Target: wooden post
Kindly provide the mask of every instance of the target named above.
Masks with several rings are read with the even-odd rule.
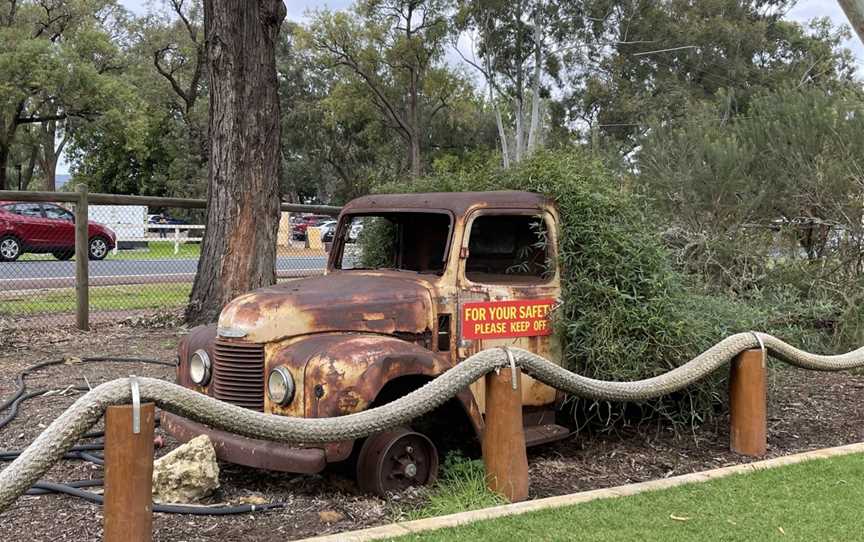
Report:
[[[734,452],[745,456],[760,457],[767,452],[767,378],[766,357],[763,350],[753,349],[741,353],[732,361],[730,375],[730,449]]]
[[[85,331],[89,330],[89,245],[88,218],[88,187],[84,184],[77,184],[76,189],[78,197],[75,207],[75,248],[76,270],[75,280],[76,298],[76,322],[79,329]]]
[[[106,432],[105,445],[104,542],[150,542],[152,538],[152,480],[154,449],[154,424],[155,408],[153,403],[140,404],[140,430],[138,434],[133,433],[133,405],[108,406],[105,422]]]
[[[487,484],[490,490],[502,494],[511,502],[518,502],[526,500],[528,496],[528,466],[522,415],[521,380],[521,372],[516,368],[516,388],[514,391],[511,367],[505,367],[485,375],[485,426],[482,443],[482,452],[486,470]]]

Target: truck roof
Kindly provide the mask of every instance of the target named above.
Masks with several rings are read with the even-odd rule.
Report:
[[[488,191],[484,192],[447,192],[425,193],[385,194],[365,196],[353,200],[343,207],[343,213],[378,210],[399,209],[440,209],[452,211],[457,216],[465,214],[469,209],[478,207],[517,208],[542,208],[552,203],[549,199],[542,195],[524,191]]]

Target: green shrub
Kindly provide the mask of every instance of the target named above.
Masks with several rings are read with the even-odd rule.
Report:
[[[465,457],[458,452],[449,452],[446,457],[442,466],[439,479],[429,492],[428,500],[422,507],[408,511],[406,515],[409,520],[446,515],[471,510],[486,508],[506,503],[506,499],[502,496],[489,490],[486,484],[484,464],[482,460],[472,460]]]
[[[765,329],[767,312],[726,299],[693,293],[702,290],[686,283],[682,274],[673,268],[671,256],[660,241],[660,227],[650,221],[640,198],[623,190],[604,165],[580,152],[545,152],[509,170],[476,168],[422,179],[410,185],[386,186],[383,191],[405,191],[526,190],[544,194],[556,202],[561,219],[559,256],[562,273],[563,306],[556,312],[555,330],[562,342],[568,368],[589,377],[606,380],[630,381],[654,376],[682,364],[729,334],[752,329]],[[723,403],[726,371],[721,371],[677,394],[637,405],[594,403],[574,400],[576,412],[600,418],[606,423],[631,419],[624,415],[636,407],[641,415],[658,415],[675,423],[695,424],[713,414]]]

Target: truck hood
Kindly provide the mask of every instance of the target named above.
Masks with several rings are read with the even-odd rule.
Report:
[[[256,290],[235,299],[225,306],[218,321],[219,335],[229,337],[242,337],[248,341],[262,343],[313,333],[344,331],[389,334],[400,333],[419,334],[432,331],[434,314],[430,282],[415,274],[387,271],[377,272],[355,271],[351,272],[338,272],[324,276],[306,278]]]

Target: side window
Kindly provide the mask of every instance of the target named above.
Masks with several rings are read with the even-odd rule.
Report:
[[[68,221],[73,221],[73,215],[68,211],[58,206],[52,205],[43,205],[43,210],[44,208],[46,218],[51,219],[63,220]]]
[[[378,216],[355,216],[347,225],[345,243],[340,268],[344,270],[360,269],[397,268],[398,229],[396,224],[384,217]]]
[[[546,282],[554,272],[554,265],[550,258],[546,222],[542,217],[527,215],[481,215],[474,219],[471,226],[466,267],[466,277],[473,282],[491,284],[535,284]]]
[[[41,207],[38,203],[21,203],[13,206],[12,211],[14,213],[23,216],[37,218],[42,218],[42,214]]]

